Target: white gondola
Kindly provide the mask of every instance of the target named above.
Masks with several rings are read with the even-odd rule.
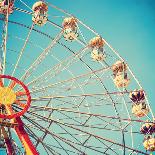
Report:
[[[46,24],[48,15],[47,11],[48,13],[48,8],[47,4],[41,1],[39,1],[35,3],[32,8],[33,11],[32,20],[35,24],[39,26],[44,26],[42,25]]]
[[[147,151],[151,151],[151,152],[155,151],[155,138],[152,136],[147,136],[149,137],[145,138],[143,143],[144,147]]]
[[[65,39],[65,40],[69,41],[73,41],[74,40],[79,36],[77,26],[77,20],[73,17],[69,17],[65,18],[62,25],[63,25],[63,35]]]
[[[106,57],[103,47],[104,46],[104,42],[102,38],[98,36],[99,37],[94,37],[94,38],[90,40],[89,45],[91,49],[91,58],[95,61],[104,61]]]
[[[6,15],[8,13],[9,14],[13,13],[14,4],[15,0],[0,0],[0,14],[2,14]]]

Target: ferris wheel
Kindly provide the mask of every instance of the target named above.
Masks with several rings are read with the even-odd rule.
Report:
[[[4,0],[0,0],[1,44],[0,67],[0,154],[17,155],[25,154],[30,155],[104,155],[125,155],[142,154],[147,155],[155,151],[155,127],[154,116],[146,95],[145,91],[125,60],[119,54],[103,37],[75,16],[55,6],[48,1],[44,1]]]

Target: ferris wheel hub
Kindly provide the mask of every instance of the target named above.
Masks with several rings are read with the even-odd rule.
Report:
[[[16,100],[16,95],[14,91],[15,90],[10,89],[12,88],[6,87],[0,87],[0,103],[3,103],[5,105],[12,105]]]
[[[0,108],[2,109],[0,112],[0,118],[10,119],[22,116],[26,111],[27,113],[28,108],[30,107],[31,99],[30,93],[27,86],[21,81],[14,77],[7,75],[0,75]],[[11,83],[7,86],[5,86],[4,81],[4,80]],[[20,87],[20,90],[15,88],[16,86]]]

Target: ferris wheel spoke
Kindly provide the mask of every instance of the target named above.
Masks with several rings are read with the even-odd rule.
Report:
[[[47,86],[45,86],[36,90],[30,92],[32,93],[36,91],[45,91],[45,89],[53,87],[55,85],[64,83],[72,81],[78,79],[89,76],[89,75],[94,74],[98,72],[101,72],[106,71],[110,69],[110,67],[106,67],[108,68],[103,68],[98,70],[92,71],[86,74],[82,74],[73,78],[68,79],[63,81],[58,82],[54,84],[51,84]]]
[[[114,102],[113,102],[115,110],[118,116],[118,113]],[[106,87],[104,85],[102,86]],[[88,67],[91,69],[89,66]],[[105,88],[105,89],[106,89],[107,88]],[[111,97],[111,99],[112,99],[112,98]]]
[[[110,123],[108,120],[108,122],[104,120],[101,121],[107,122],[106,123],[105,127],[100,127],[92,126],[91,127],[91,128],[102,129],[106,129],[104,128],[109,124],[110,124],[115,127],[119,129],[116,130],[115,129],[113,130],[112,128],[112,131],[120,131],[121,129],[119,127],[115,126],[115,123]],[[87,125],[83,124],[85,123],[81,124],[80,121],[77,125],[73,124],[67,124],[69,125],[82,126],[83,126],[87,128],[88,128],[91,126]],[[90,117],[91,116],[95,117],[99,119],[102,119],[99,117],[103,117],[101,116],[103,115],[97,116],[94,114],[95,115],[92,114],[87,115]],[[30,112],[30,114],[37,116],[35,117],[40,117],[38,116],[42,117],[43,116],[33,113],[35,112]],[[114,119],[118,119],[119,118],[109,117],[112,119],[110,120]],[[109,130],[111,129],[107,129],[105,130]],[[108,118],[105,116],[104,116],[104,117]],[[123,119],[126,120],[128,119]],[[124,131],[127,132],[129,131]],[[52,111],[54,111],[53,109]],[[37,112],[37,109],[36,110]]]
[[[90,129],[88,128],[102,130],[106,130],[110,132],[113,131],[120,132],[121,129],[114,124],[116,123],[109,123],[108,121],[104,121],[102,122],[106,122],[105,126],[101,127],[97,127],[103,125],[103,124],[88,125],[84,124],[76,124],[66,123],[66,124],[77,127],[82,127],[86,129]],[[115,127],[113,129],[106,127],[109,125]],[[63,122],[68,118],[64,118],[64,119],[61,120],[60,118],[59,121],[63,121]],[[96,119],[101,119],[98,117],[96,117]],[[124,132],[130,132],[126,130],[125,130]],[[81,118],[83,119],[82,115]]]
[[[81,124],[81,122],[76,120],[75,119],[71,117],[66,114],[65,114],[60,111],[57,113],[61,113],[59,114],[63,115],[64,118],[63,117],[63,121],[65,118],[67,121],[67,119],[77,123],[77,124]]]
[[[21,96],[25,96],[26,94],[26,92],[24,91],[18,91],[15,93],[17,94],[15,95],[20,97]]]
[[[84,87],[93,85],[91,86],[93,86],[98,79],[94,80],[93,81],[93,82],[76,83],[78,82],[75,83],[75,79],[73,82],[72,80],[70,85],[70,83],[71,82],[67,82],[67,86],[65,85],[57,85],[53,87],[52,86],[52,91],[54,91],[58,94],[61,94],[65,92],[71,93],[72,91],[82,89],[80,90],[84,89]],[[95,97],[95,95],[99,97],[100,97],[99,94],[98,95],[96,94],[84,94],[84,91],[83,94],[79,95],[81,94],[78,95],[77,93],[77,95],[75,94],[68,96],[59,96],[57,97],[59,98],[72,97],[76,96],[75,97],[87,96],[91,96]],[[34,89],[33,87],[34,91],[34,93],[32,89],[31,95],[32,94],[36,96],[38,92],[41,92],[39,91],[35,92],[35,87]],[[44,96],[40,95],[40,99],[43,99],[44,98],[45,100],[46,96]],[[48,89],[46,89],[44,90],[45,94],[42,95],[46,95],[46,91],[48,94]],[[49,93],[47,96],[47,98],[50,97],[51,97]],[[119,92],[118,94],[116,93],[112,93],[115,95],[119,95]],[[53,98],[56,98],[57,96],[53,95]],[[54,93],[50,92],[52,93],[50,94],[56,94]],[[104,95],[104,94],[100,94],[100,95]],[[102,100],[105,100],[103,99],[99,98]],[[105,94],[106,95],[107,95],[107,93]],[[73,85],[74,83],[74,87]]]
[[[6,65],[6,54],[7,50],[6,52],[7,48],[6,46],[7,46],[8,29],[8,20],[9,16],[7,15],[9,15],[8,8],[7,9],[7,13],[4,18],[4,27],[2,37],[3,35],[2,47],[3,53],[1,57],[2,60],[0,61],[4,61],[3,62],[0,67],[1,67],[2,71],[0,71],[2,75],[3,74],[5,73]]]
[[[88,138],[81,144],[81,142],[79,142],[79,145],[83,146],[83,147],[87,147],[88,150],[88,148],[100,153],[103,153],[103,152],[101,152],[101,151],[97,150],[97,147],[91,148],[92,146],[88,146],[89,145],[85,146],[86,142],[91,138],[91,135],[88,136]],[[104,144],[107,147],[107,145],[103,143],[101,143]],[[62,128],[62,126],[59,125]],[[115,153],[115,152],[111,149]],[[65,131],[67,132],[66,130]],[[63,128],[64,129],[64,128]],[[77,140],[77,139],[76,139]],[[96,149],[95,148],[96,148]],[[104,152],[105,153],[105,152]]]
[[[90,135],[90,134],[94,137],[98,139],[98,138],[106,141],[112,143],[116,145],[117,145],[121,146],[123,145],[112,141],[108,139],[102,138],[104,137],[99,137],[90,133],[84,131],[76,128],[72,126],[69,126],[69,127],[74,129],[85,133]],[[142,154],[146,154],[145,153],[138,150],[134,150],[134,151],[138,152]],[[124,147],[130,150],[131,149],[132,151],[133,149],[127,146],[123,146]],[[60,121],[59,123],[61,124]],[[57,121],[57,123],[58,123],[58,122]],[[68,125],[67,124],[67,126],[68,126]]]
[[[34,98],[32,97],[33,102],[34,101],[38,101],[45,100],[45,101],[50,99],[54,99],[69,98],[84,97],[97,97],[97,96],[101,97],[109,95],[120,95],[124,93],[129,94],[129,92],[125,92],[127,91],[123,92],[110,92],[102,93],[92,94],[94,93],[90,94],[74,94],[66,96],[58,96],[60,95],[56,96],[55,95],[51,96],[50,95],[48,96],[41,96],[38,98]]]
[[[25,108],[26,106],[27,105],[23,103],[18,100],[17,99],[14,103],[21,107],[21,108]]]
[[[42,137],[42,142],[44,140],[47,135],[47,132],[45,132]],[[53,122],[50,122],[47,128],[48,130],[50,128]],[[54,111],[52,110],[48,116],[49,119]],[[51,98],[46,105],[47,106],[50,104],[51,100]],[[37,147],[39,143],[39,141],[37,141],[36,146]]]
[[[33,23],[29,31],[23,46],[19,53],[19,55],[16,63],[14,67],[13,71],[11,75],[12,77],[15,73],[16,69],[18,65],[25,50],[26,46],[28,42],[32,31],[34,27],[34,23]]]
[[[110,95],[108,96],[111,98],[115,111],[118,116],[119,114],[118,113],[114,102]],[[87,66],[87,62],[86,64],[81,58],[80,60],[92,71],[94,70],[88,65]],[[105,86],[101,80],[100,80],[103,86],[106,91],[107,92],[108,92],[107,88]],[[94,71],[94,75],[100,79],[98,76],[98,74],[97,76],[95,72]]]
[[[29,40],[28,43],[33,46],[42,50],[45,50],[40,46],[35,44]],[[18,40],[19,41],[25,41],[25,39],[15,36],[9,36],[11,37]],[[13,52],[18,54],[19,52],[15,50],[8,48],[8,51]],[[21,70],[22,72],[26,72],[26,69],[22,68],[18,65],[17,68]],[[25,54],[27,59],[32,59],[32,57],[28,55]],[[42,65],[44,68],[48,68],[49,67],[44,65],[44,64]],[[32,75],[30,76],[35,79],[37,77]],[[51,54],[52,58],[54,58],[53,54],[52,56]],[[13,66],[13,64],[10,65]],[[8,62],[7,61],[7,63],[8,63]],[[27,86],[28,86],[28,85],[27,84]]]
[[[137,121],[140,122],[139,120],[133,120],[133,121]],[[127,119],[124,119],[124,120],[127,120]],[[69,123],[68,125],[70,125]],[[38,113],[37,116],[38,116]],[[42,116],[41,117],[42,117]],[[131,121],[131,120],[130,121]],[[141,121],[142,122],[142,121]]]
[[[10,67],[14,67],[15,66],[11,63],[7,61],[6,60],[6,64]],[[17,70],[18,69],[21,71],[25,71],[25,69],[20,66],[17,66]],[[9,51],[9,50],[8,49],[8,51]]]
[[[52,39],[52,41],[48,47],[43,50],[43,51],[39,56],[31,65],[27,70],[26,72],[21,78],[23,81],[27,78],[33,73],[31,72],[34,72],[39,64],[44,60],[49,53],[50,51],[61,37],[62,35],[62,31],[60,31],[60,32],[54,39],[53,41]]]
[[[58,94],[62,94],[64,92],[69,92],[79,89],[82,91],[83,89],[84,86],[85,88],[88,84],[90,87],[91,83],[93,85],[95,81],[95,80],[92,82],[87,82],[83,81],[85,82],[78,84],[80,83],[77,83],[75,79],[73,82],[73,80],[69,82],[68,81],[65,85],[65,83],[61,85],[60,84],[58,85],[54,85],[56,86],[52,87],[52,91],[54,91]],[[44,91],[46,92],[44,93],[48,92],[49,89],[45,89]],[[35,94],[39,92],[40,91],[36,91],[36,92],[33,93],[33,91],[32,94]],[[32,91],[34,90],[34,92],[36,88],[34,86]],[[88,78],[87,81],[89,80]],[[49,93],[48,95],[50,95]]]
[[[123,102],[125,106],[125,109],[126,109],[129,119],[131,119],[131,117],[127,107],[127,103],[126,103],[124,96],[122,96]],[[132,140],[132,147],[134,147],[133,132],[132,132],[132,126],[131,126],[131,140]],[[112,47],[110,48],[115,54],[118,53]],[[135,77],[128,66],[129,71],[130,70],[130,72],[134,79],[135,79]],[[144,114],[151,121],[150,117],[148,116],[141,110],[142,113],[144,113]],[[109,66],[108,63],[104,62],[106,64],[101,66]],[[119,88],[117,88],[119,91],[122,91]],[[126,90],[127,91],[127,89],[123,88],[123,90]],[[124,62],[124,60],[123,59],[121,59]],[[111,78],[113,80],[112,76]],[[109,44],[108,46],[110,46]],[[142,90],[142,87],[141,87]],[[137,81],[135,80],[137,82]],[[119,55],[118,55],[119,56]],[[120,57],[119,57],[120,58]],[[140,85],[139,85],[140,86]],[[153,116],[153,115],[152,115]]]
[[[54,40],[55,39],[48,34],[38,30],[34,28],[32,30],[50,39]],[[10,21],[7,22],[14,24],[15,24],[28,29],[30,30],[32,28],[24,24],[17,22],[8,20]],[[74,54],[76,53],[67,46],[61,42],[59,41],[56,42],[69,52],[74,53]],[[0,20],[3,20],[3,18],[0,18]]]
[[[65,60],[61,61],[59,59],[59,63],[55,65],[55,66],[50,69],[46,71],[38,77],[34,79],[27,84],[28,86],[36,82],[41,82],[42,80],[42,83],[44,79],[48,77],[49,78],[50,76],[50,78],[54,77],[65,69],[66,69],[73,63],[75,63],[75,59],[78,57],[81,57],[83,53],[87,48],[86,46],[85,48],[83,48],[75,54],[74,54],[71,56],[66,58]]]
[[[13,89],[16,85],[17,84],[16,81],[12,81],[8,87],[11,89]]]
[[[81,115],[92,116],[96,118],[97,116],[100,120],[101,119],[103,118],[103,121],[105,121],[104,118],[110,119],[117,119],[115,120],[121,119],[123,121],[127,121],[128,123],[133,122],[141,123],[145,123],[146,121],[141,120],[137,119],[121,118],[119,118],[115,116],[109,116],[101,114],[90,113],[84,112],[74,111],[76,110],[65,108],[56,108],[46,107],[42,106],[44,107],[37,106],[33,106],[30,108],[34,108],[36,110],[40,109],[42,111],[43,109],[49,111],[64,111],[66,113],[78,113],[76,114],[80,113]],[[39,116],[37,117],[42,116],[38,114],[30,111],[28,113],[36,115],[34,116]]]

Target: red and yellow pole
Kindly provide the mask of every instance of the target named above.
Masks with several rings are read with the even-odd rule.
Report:
[[[20,117],[19,117],[12,119],[13,124],[14,123],[16,123],[19,125],[14,127],[15,131],[19,138],[21,142],[24,147],[26,154],[27,155],[39,155],[39,154],[31,141],[27,133],[24,128],[23,123]],[[10,113],[10,116],[13,112],[12,108],[6,105],[6,109],[9,115]]]

